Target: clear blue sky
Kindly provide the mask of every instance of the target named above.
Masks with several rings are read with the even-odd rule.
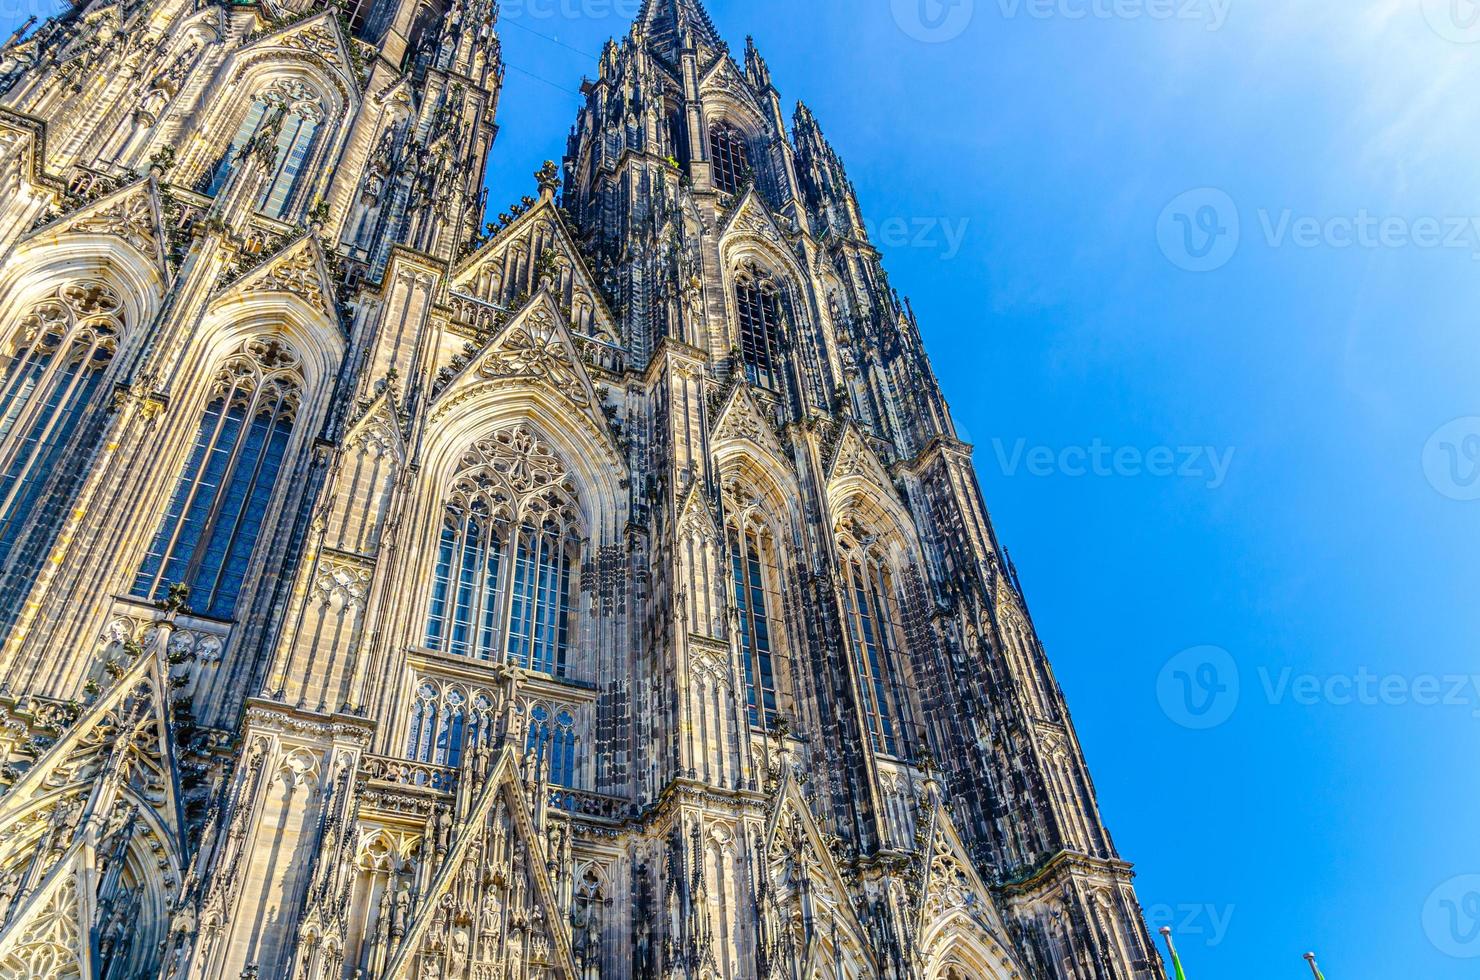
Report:
[[[1169,20],[1157,0],[983,0],[917,13],[919,0],[711,0],[708,8],[735,51],[753,33],[788,107],[805,98],[842,154],[875,229],[892,231],[885,258],[896,287],[911,297],[963,434],[974,443],[990,509],[1014,556],[1088,754],[1105,814],[1154,922],[1176,925],[1191,980],[1308,978],[1301,954],[1314,948],[1330,980],[1480,976],[1473,926],[1480,859],[1476,765],[1480,686],[1456,690],[1446,675],[1478,674],[1480,502],[1453,499],[1479,493],[1480,423],[1442,424],[1480,414],[1480,231],[1466,222],[1480,211],[1480,44],[1464,45],[1468,23],[1446,21],[1447,0],[1176,0]],[[496,206],[531,192],[534,166],[560,154],[579,99],[572,92],[637,0],[506,0],[502,34],[510,67],[490,176]],[[1188,476],[1162,476],[1162,446],[1233,452],[1224,478],[1202,454]],[[922,241],[887,220],[933,221]],[[1100,444],[1105,477],[1086,473]]]

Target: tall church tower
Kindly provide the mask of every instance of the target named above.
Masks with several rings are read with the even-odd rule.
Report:
[[[1104,828],[1070,719],[923,349],[915,317],[889,286],[842,163],[805,106],[789,122],[755,45],[735,59],[696,0],[647,0],[629,34],[605,47],[560,167],[546,163],[527,196],[484,227],[483,179],[502,75],[494,0],[87,0],[0,50],[0,623],[0,977],[351,980],[874,978],[1148,980],[1161,972],[1124,864]]]

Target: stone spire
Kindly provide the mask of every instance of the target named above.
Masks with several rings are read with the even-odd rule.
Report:
[[[798,101],[793,117],[793,135],[799,179],[816,232],[868,242],[868,235],[864,225],[855,191],[839,156],[823,134],[819,124],[809,107]]]
[[[637,16],[635,23],[645,37],[653,40],[679,38],[690,38],[695,42],[711,47],[719,47],[722,43],[712,21],[700,0],[645,0]]]

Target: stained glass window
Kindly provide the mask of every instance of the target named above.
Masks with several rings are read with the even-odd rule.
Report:
[[[751,726],[770,728],[777,716],[777,699],[773,655],[773,642],[767,577],[775,572],[769,561],[769,542],[753,528],[742,533],[731,527],[728,536],[735,603],[737,608],[739,632],[747,695],[748,720]]]
[[[63,286],[54,296],[33,306],[19,323],[0,371],[0,564],[4,563],[35,514],[47,479],[59,469],[65,451],[95,400],[114,356],[122,327],[119,296],[109,287],[96,281]]]
[[[216,393],[204,411],[193,446],[160,525],[133,585],[134,596],[163,600],[172,585],[182,583],[190,588],[190,608],[214,617],[229,618],[234,614],[251,557],[259,538],[292,430],[299,397],[298,377],[284,367],[297,359],[283,344],[270,342],[249,346],[247,353],[232,359],[216,379]]]

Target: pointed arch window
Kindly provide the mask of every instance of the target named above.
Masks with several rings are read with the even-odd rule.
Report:
[[[427,646],[459,655],[491,659],[498,650],[500,634],[498,626],[502,608],[501,572],[508,535],[507,520],[494,515],[487,500],[479,498],[469,500],[456,498],[448,504],[444,515],[427,630]]]
[[[546,774],[550,783],[567,787],[575,787],[575,757],[576,743],[574,715],[567,709],[552,710],[543,705],[535,705],[530,711],[526,745],[526,755],[534,766],[531,772]]]
[[[268,140],[274,149],[270,171],[257,200],[257,209],[274,218],[284,218],[294,202],[294,190],[313,146],[325,113],[317,94],[299,79],[280,79],[252,101],[241,120],[229,147],[214,167],[207,173],[200,190],[214,197],[224,186],[245,148],[256,140]]]
[[[901,700],[896,676],[898,639],[902,631],[891,573],[885,560],[870,549],[857,546],[844,549],[842,570],[849,642],[853,651],[864,713],[874,750],[891,755],[899,755],[901,746]]]
[[[452,767],[460,765],[466,747],[477,744],[478,740],[492,741],[491,709],[486,695],[479,694],[473,699],[470,712],[468,698],[462,690],[451,686],[444,688],[431,680],[422,682],[417,691],[413,705],[407,755],[414,761]]]
[[[769,533],[752,525],[742,529],[732,524],[727,530],[732,576],[733,593],[738,617],[738,627],[746,687],[748,717],[750,726],[770,729],[776,720],[778,709],[772,617],[780,602],[774,584],[777,572],[772,542]]]
[[[520,526],[516,547],[511,602],[508,651],[510,660],[531,669],[557,675],[564,675],[569,642],[571,549],[558,522],[546,522],[537,527],[532,522]]]
[[[175,582],[189,586],[191,607],[208,615],[229,619],[234,613],[254,548],[257,544],[292,431],[301,393],[297,354],[276,339],[250,341],[217,375],[213,396],[202,416],[192,450],[131,591],[138,598],[163,599]]]
[[[558,458],[529,430],[519,426],[477,443],[464,459],[464,468],[446,505],[433,575],[425,644],[433,650],[485,660],[502,660],[551,675],[565,676],[572,639],[572,596],[576,583],[582,534],[573,502],[573,492]]]
[[[101,282],[85,281],[65,286],[30,308],[12,336],[0,376],[0,564],[4,563],[36,514],[47,479],[61,467],[64,452],[95,402],[112,362],[123,327],[117,292]]]
[[[709,146],[714,186],[725,194],[735,195],[750,176],[751,170],[746,142],[742,134],[728,123],[718,123],[710,128]]]
[[[780,389],[780,357],[781,305],[780,291],[773,277],[752,266],[740,271],[735,284],[739,348],[747,378],[752,383],[768,389]]]
[[[601,879],[594,868],[588,866],[581,880],[576,886],[571,915],[573,951],[578,968],[595,973],[599,968],[601,953],[601,939],[606,908],[610,903]]]

